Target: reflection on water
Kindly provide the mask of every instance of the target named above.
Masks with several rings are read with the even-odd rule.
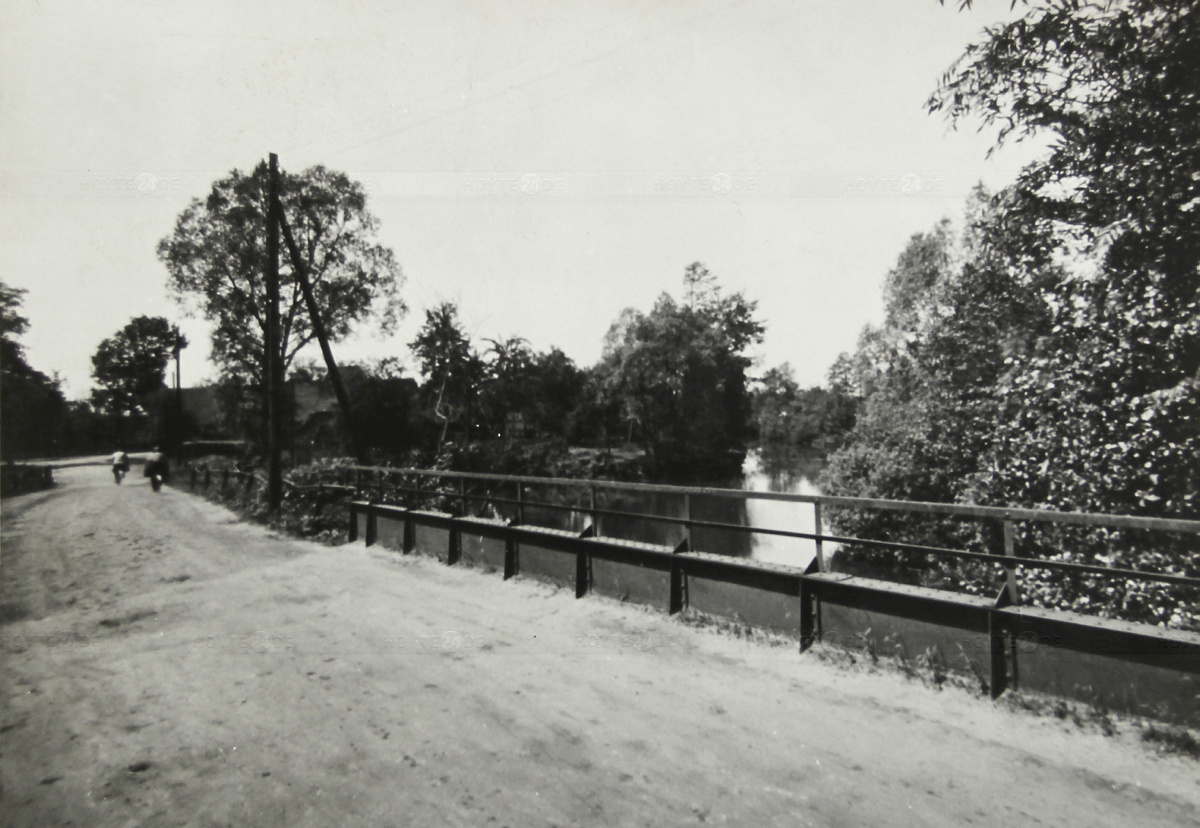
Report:
[[[597,507],[603,510],[664,516],[679,519],[687,517],[694,521],[812,533],[815,525],[813,505],[807,503],[653,492],[599,490],[597,494]],[[692,526],[690,548],[695,551],[710,552],[805,568],[815,555],[815,543],[811,540],[756,534],[743,530]],[[749,491],[813,495],[820,494],[813,481],[820,469],[820,458],[813,455],[769,454],[755,450],[748,453],[741,478],[723,482],[719,487]],[[676,546],[684,539],[686,531],[684,525],[622,515],[601,515],[597,522],[599,535],[671,546]],[[560,513],[564,527],[580,531],[590,522],[588,512]]]
[[[819,470],[819,458],[803,455],[765,456],[759,451],[748,452],[743,471],[742,488],[747,491],[813,495],[822,494],[813,481]],[[815,512],[812,504],[780,501],[748,499],[746,503],[748,525],[758,527],[810,533],[815,532]],[[806,567],[816,554],[815,542],[811,540],[764,535],[754,535],[750,558],[761,561]]]

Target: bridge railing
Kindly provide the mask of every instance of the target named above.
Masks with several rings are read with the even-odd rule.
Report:
[[[383,503],[400,496],[412,503],[435,504],[447,510],[467,515],[471,504],[490,509],[518,524],[525,524],[529,511],[540,510],[587,515],[599,535],[604,518],[636,519],[682,528],[685,539],[694,528],[814,541],[818,571],[830,571],[826,545],[909,552],[997,565],[1004,570],[1004,584],[1013,605],[1021,603],[1019,569],[1035,569],[1200,588],[1200,577],[1178,573],[1023,556],[1017,548],[1017,525],[1024,523],[1184,534],[1200,540],[1200,520],[1165,518],[816,495],[758,492],[730,489],[386,467],[352,466],[342,471],[342,483]],[[998,522],[1003,547],[989,553],[900,541],[840,535],[823,531],[823,517],[832,509],[881,510]],[[693,497],[790,502],[812,506],[815,532],[693,518],[688,500]],[[681,495],[684,515],[670,515],[606,508],[601,504],[600,493],[625,492]],[[572,503],[533,497],[529,493],[551,487],[576,492]],[[507,485],[512,495],[498,493]]]
[[[285,480],[287,492],[315,495],[321,500],[366,496],[379,503],[404,502],[411,506],[432,507],[458,515],[492,513],[515,525],[562,524],[545,518],[544,513],[584,516],[599,535],[606,519],[641,521],[676,528],[679,539],[688,543],[689,550],[722,553],[721,549],[698,550],[690,537],[694,529],[813,541],[818,572],[831,571],[826,545],[922,554],[994,565],[1002,569],[1009,604],[1022,604],[1019,572],[1024,568],[1156,583],[1200,589],[1200,578],[1186,574],[1026,556],[1017,549],[1017,526],[1022,523],[1174,533],[1200,538],[1200,520],[877,499],[748,491],[735,489],[370,466],[330,467],[331,481],[304,485]],[[881,510],[998,522],[1004,547],[990,553],[884,539],[833,534],[823,530],[823,517],[833,508],[853,510]],[[692,497],[789,502],[812,506],[814,532],[702,519],[691,515]],[[663,514],[605,507],[601,494],[624,492],[680,496],[683,514]],[[193,466],[189,469],[191,489],[243,485],[248,490],[267,481],[253,472],[228,469],[212,470]],[[548,488],[574,492],[574,497],[547,498],[544,493]],[[530,514],[542,512],[541,519],[529,520]]]

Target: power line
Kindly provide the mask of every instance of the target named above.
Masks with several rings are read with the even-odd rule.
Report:
[[[674,25],[649,34],[596,55],[589,57],[523,82],[509,85],[500,91],[470,101],[460,106],[428,116],[419,120],[378,134],[358,142],[330,151],[325,155],[335,155],[346,153],[467,111],[475,107],[500,99],[516,90],[528,88],[568,74],[640,45],[660,38],[700,21],[723,16],[736,9],[752,4],[755,0],[737,0],[716,11],[698,15]],[[522,60],[485,75],[484,80],[493,77],[514,66],[519,66],[529,62]],[[576,40],[590,40],[595,32],[603,32],[619,24],[613,23]],[[637,74],[636,70],[620,77],[628,77]],[[443,91],[450,91],[453,87],[443,87]],[[309,142],[300,146],[310,145],[315,142]]]

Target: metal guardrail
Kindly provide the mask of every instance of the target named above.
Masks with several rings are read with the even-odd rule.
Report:
[[[1152,582],[1200,588],[1200,578],[1183,574],[1020,556],[1016,547],[1016,523],[1031,523],[1183,533],[1200,537],[1200,520],[1191,520],[1000,507],[761,492],[718,488],[681,486],[384,467],[350,466],[345,473],[352,474],[356,493],[371,492],[384,502],[386,492],[418,498],[458,499],[460,513],[466,514],[468,501],[515,507],[517,524],[524,524],[524,510],[535,508],[590,513],[594,526],[604,516],[639,519],[683,526],[685,530],[706,528],[815,541],[819,571],[829,571],[828,561],[823,553],[825,543],[926,554],[1001,565],[1005,570],[1005,584],[1012,604],[1021,604],[1018,570],[1024,568]],[[996,521],[1000,522],[1004,548],[991,552],[979,552],[895,541],[828,534],[822,530],[822,511],[828,508],[873,509]],[[794,502],[813,506],[815,532],[807,532],[692,519],[689,498],[693,496]],[[598,508],[597,495],[601,491],[675,494],[684,496],[684,517]],[[529,486],[565,487],[586,490],[590,501],[584,506],[532,500],[527,496]],[[387,485],[386,479],[398,476],[459,482],[458,492],[410,486]],[[492,493],[467,493],[467,483],[477,481],[516,486],[515,497],[502,497]]]
[[[593,527],[604,517],[642,520],[683,527],[687,539],[693,529],[707,529],[814,541],[818,571],[830,571],[824,544],[924,554],[999,565],[1005,570],[1004,580],[1011,604],[1021,604],[1019,569],[1036,569],[1200,588],[1200,578],[1175,572],[1162,572],[1023,556],[1016,550],[1016,523],[1029,523],[1127,529],[1200,535],[1200,520],[1191,520],[938,503],[746,491],[734,489],[572,479],[373,466],[348,466],[329,470],[342,478],[340,482],[303,485],[284,480],[288,491],[347,496],[371,495],[377,503],[401,495],[411,504],[439,500],[457,503],[457,515],[468,514],[468,503],[511,508],[515,525],[525,525],[528,509],[589,514]],[[823,531],[822,511],[828,508],[873,509],[996,521],[1000,522],[1004,547],[990,553],[879,539],[830,534]],[[690,515],[690,498],[694,496],[747,500],[781,501],[812,505],[814,512],[814,533],[697,519]],[[602,491],[683,495],[684,517],[599,507],[598,496]],[[196,489],[200,474],[207,489],[216,475],[225,489],[233,478],[249,488],[267,481],[254,473],[230,469],[212,470],[191,466],[191,489]],[[557,502],[529,497],[529,487],[573,488],[587,494],[587,504]],[[424,481],[456,481],[458,489],[430,488]],[[468,483],[498,484],[492,491],[468,492]],[[515,487],[515,496],[505,497],[495,491],[506,484]],[[417,485],[388,483],[398,477],[416,479]]]

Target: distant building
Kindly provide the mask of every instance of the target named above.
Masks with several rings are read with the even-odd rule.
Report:
[[[336,396],[328,383],[303,379],[286,381],[285,388],[284,450],[295,454],[299,463],[317,456],[346,453],[339,425],[339,408]],[[254,440],[261,432],[261,402],[257,395],[241,392],[231,386],[212,385],[182,389],[181,401],[189,439],[226,440]]]

